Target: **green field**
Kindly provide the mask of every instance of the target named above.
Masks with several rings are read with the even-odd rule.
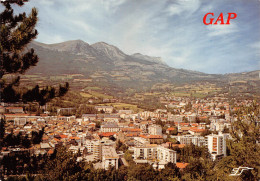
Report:
[[[86,87],[85,90],[101,90],[101,88],[97,87]]]
[[[184,92],[172,92],[171,95],[173,95],[177,97],[189,97],[192,95],[190,93]]]
[[[95,97],[106,99],[111,99],[114,97],[109,95],[108,95],[93,91],[92,90],[90,94]]]
[[[82,92],[79,94],[83,97],[88,98],[94,97],[92,95],[87,93]]]

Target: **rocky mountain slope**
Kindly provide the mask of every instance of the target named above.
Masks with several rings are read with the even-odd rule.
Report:
[[[222,81],[227,82],[229,77],[238,77],[235,75],[225,75],[207,74],[199,72],[182,69],[178,69],[170,67],[159,57],[152,57],[138,53],[131,55],[126,54],[118,48],[112,45],[110,45],[104,42],[99,42],[91,45],[81,40],[74,40],[55,44],[45,44],[37,42],[32,42],[29,46],[34,48],[40,59],[40,60],[36,67],[34,67],[27,73],[42,73],[46,75],[75,74],[80,74],[84,75],[84,78],[90,78],[98,82],[105,82],[122,86],[138,86],[151,85],[155,83],[169,83],[186,82],[207,80],[210,81]]]

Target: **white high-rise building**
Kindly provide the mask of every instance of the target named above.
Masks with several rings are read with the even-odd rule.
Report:
[[[222,134],[220,131],[218,135],[214,135],[214,134],[206,136],[207,140],[206,142],[209,152],[211,155],[213,160],[214,160],[221,157],[226,156],[226,139],[228,138],[228,134]]]

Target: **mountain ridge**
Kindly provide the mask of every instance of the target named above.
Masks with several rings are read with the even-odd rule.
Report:
[[[159,57],[153,57],[136,53],[129,56],[117,47],[104,42],[98,42],[91,45],[81,40],[71,40],[69,41],[52,44],[46,44],[34,41],[28,46],[34,48],[40,59],[39,63],[27,73],[41,73],[49,75],[72,74],[83,74],[85,78],[91,78],[93,81],[119,85],[120,86],[124,85],[131,87],[135,86],[135,87],[147,85],[151,86],[156,83],[168,83],[200,81],[217,81],[228,82],[228,79],[235,79],[242,76],[238,75],[207,74],[202,72],[190,70],[173,68],[169,66]],[[243,80],[251,76],[255,77],[255,73],[247,77],[243,76]]]

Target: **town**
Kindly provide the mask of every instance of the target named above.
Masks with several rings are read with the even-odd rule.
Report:
[[[173,97],[165,101],[165,109],[157,109],[153,111],[147,111],[135,112],[129,109],[118,110],[111,106],[98,105],[94,106],[96,114],[82,114],[81,118],[74,115],[64,117],[63,113],[73,112],[74,108],[63,108],[57,109],[57,114],[50,116],[47,111],[39,115],[29,113],[25,111],[23,107],[17,107],[13,104],[2,103],[0,109],[1,115],[1,119],[5,120],[5,135],[15,135],[17,139],[25,136],[28,140],[35,136],[36,131],[40,132],[37,135],[39,140],[33,144],[23,141],[7,138],[8,144],[1,149],[1,157],[25,153],[38,156],[43,155],[51,156],[58,147],[66,147],[68,151],[78,155],[77,161],[84,162],[93,162],[95,169],[103,169],[107,170],[112,167],[118,169],[121,165],[128,166],[130,160],[137,164],[149,163],[155,169],[164,169],[168,163],[172,163],[182,170],[190,164],[180,159],[180,155],[176,150],[192,145],[206,148],[212,160],[219,160],[227,155],[227,140],[232,139],[230,132],[232,123],[237,121],[236,114],[232,114],[242,106],[250,106],[254,102],[246,99],[242,102],[234,102],[232,108],[227,100],[220,97],[190,100],[189,98],[177,97]],[[4,175],[13,173],[13,170],[2,164],[1,169]]]
[[[167,181],[227,181],[260,180],[260,118],[259,21],[255,17],[259,17],[259,3],[253,0],[247,3],[239,2],[188,0],[164,1],[98,0],[94,1],[44,0],[37,1],[19,0],[1,0],[0,7],[0,165],[0,181],[77,181],[85,180],[90,181]],[[217,19],[206,18],[214,14],[221,13]],[[214,26],[204,26],[213,22]]]

